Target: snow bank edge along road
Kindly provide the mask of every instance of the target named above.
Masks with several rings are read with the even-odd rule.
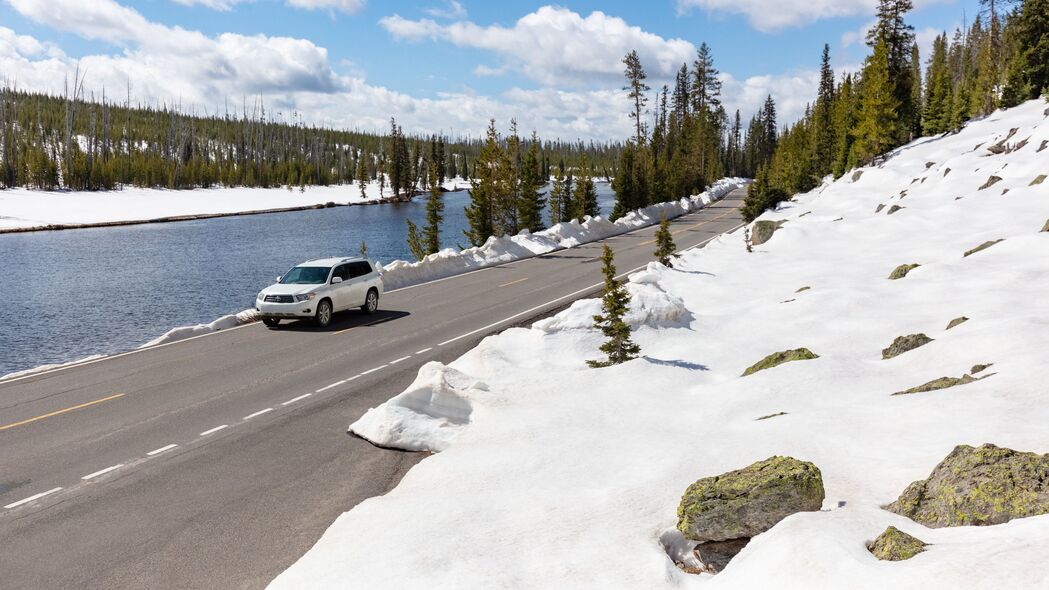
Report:
[[[361,587],[436,588],[896,588],[1049,588],[1043,557],[1049,542],[1049,515],[1022,518],[997,526],[929,528],[883,509],[913,481],[924,478],[956,445],[992,443],[1022,451],[1049,453],[1049,393],[1042,384],[1049,341],[1049,232],[1041,232],[1049,217],[1049,155],[1049,117],[1044,102],[1032,102],[970,124],[958,134],[917,140],[877,167],[864,168],[790,201],[761,219],[786,222],[769,241],[748,252],[739,231],[682,256],[676,269],[656,272],[658,287],[682,300],[694,318],[687,327],[642,325],[633,333],[645,356],[621,366],[592,370],[582,361],[596,357],[601,335],[585,326],[584,303],[530,329],[514,328],[490,337],[449,365],[428,364],[410,389],[414,402],[375,418],[410,444],[441,451],[414,466],[391,493],[366,500],[339,517],[310,551],[271,584],[272,589]],[[665,547],[673,546],[677,506],[685,487],[697,479],[739,468],[774,455],[791,455],[820,467],[827,493],[822,511],[794,514],[754,539],[721,574],[696,576],[677,570]],[[923,553],[905,562],[879,562],[864,547],[890,524],[930,544]],[[805,346],[821,356],[740,377],[745,368],[769,353]],[[958,376],[993,362],[978,381],[938,391],[892,395],[945,375]],[[926,333],[933,341],[887,361],[880,354],[898,335]],[[894,267],[921,264],[899,281],[887,278]],[[986,149],[1008,138],[1008,149],[997,154]],[[433,420],[403,420],[405,410]],[[982,251],[964,255],[978,245],[1001,239]],[[459,431],[438,439],[439,427]],[[948,328],[961,315],[969,321]]]
[[[658,223],[664,213],[671,218],[698,210],[746,184],[747,179],[727,178],[716,182],[705,192],[677,201],[654,205],[632,213],[613,223],[601,217],[588,218],[582,223],[575,221],[558,224],[544,231],[531,234],[526,230],[517,235],[489,239],[484,245],[460,251],[446,249],[419,262],[394,261],[384,266],[382,271],[386,292],[520,259],[606,238]],[[144,348],[191,338],[258,321],[258,313],[253,309],[247,309],[240,312],[223,316],[209,323],[172,328],[164,334],[140,346]],[[15,378],[73,365],[100,358],[96,356],[69,363],[38,367],[0,376],[0,380]]]

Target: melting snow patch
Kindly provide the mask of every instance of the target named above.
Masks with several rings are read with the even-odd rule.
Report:
[[[165,344],[231,328],[259,320],[259,313],[253,309],[248,309],[235,314],[225,315],[209,323],[175,328],[170,330],[163,335],[142,345],[141,348]]]

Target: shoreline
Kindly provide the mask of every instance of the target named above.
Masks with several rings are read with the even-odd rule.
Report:
[[[0,235],[5,234],[26,233],[82,229],[126,226],[199,220],[218,218],[313,210],[340,207],[363,206],[402,203],[410,201],[414,197],[425,194],[421,192],[409,197],[408,201],[391,197],[385,197],[360,201],[340,202],[331,201],[316,204],[243,211],[178,215],[143,219],[59,224],[52,224],[37,226],[5,228],[0,228]],[[460,192],[468,189],[464,188],[456,188],[443,192]]]

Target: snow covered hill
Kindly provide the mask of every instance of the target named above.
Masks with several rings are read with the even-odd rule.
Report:
[[[930,529],[883,509],[959,444],[993,443],[1022,451],[1049,452],[1049,392],[1044,381],[1049,348],[1049,186],[1049,109],[1037,100],[973,123],[955,135],[922,139],[896,151],[880,166],[857,170],[764,214],[760,220],[785,221],[769,240],[748,253],[741,230],[683,255],[672,270],[653,264],[634,281],[648,311],[631,316],[644,357],[613,368],[588,369],[584,360],[598,357],[600,334],[586,326],[594,305],[583,301],[551,320],[491,337],[449,366],[428,365],[410,389],[353,426],[358,433],[408,448],[440,450],[414,467],[390,494],[367,500],[340,517],[311,551],[272,583],[273,588],[973,588],[1049,588],[1044,559],[1049,542],[1049,515],[1017,519],[1003,525]],[[753,539],[720,575],[689,575],[674,565],[676,510],[684,488],[697,479],[743,467],[774,455],[789,455],[818,465],[827,491],[822,511],[796,513]],[[907,562],[879,562],[864,547],[890,524],[931,544]],[[819,355],[741,377],[745,369],[770,353],[803,347]],[[992,365],[971,382],[939,391],[891,395],[941,377],[969,375],[979,364]],[[886,361],[881,352],[899,336],[922,333],[933,341]],[[916,265],[902,279],[887,278],[899,265]]]

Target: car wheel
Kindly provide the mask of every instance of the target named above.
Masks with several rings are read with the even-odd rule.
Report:
[[[369,314],[374,314],[378,307],[378,292],[374,289],[370,289],[367,294],[365,304],[361,308],[364,313]]]
[[[332,317],[332,307],[330,302],[326,299],[321,301],[318,305],[315,317],[315,322],[318,327],[325,328],[330,324]]]
[[[280,323],[280,319],[276,318],[268,317],[263,317],[262,320],[263,324],[268,327],[273,328],[278,327]]]

